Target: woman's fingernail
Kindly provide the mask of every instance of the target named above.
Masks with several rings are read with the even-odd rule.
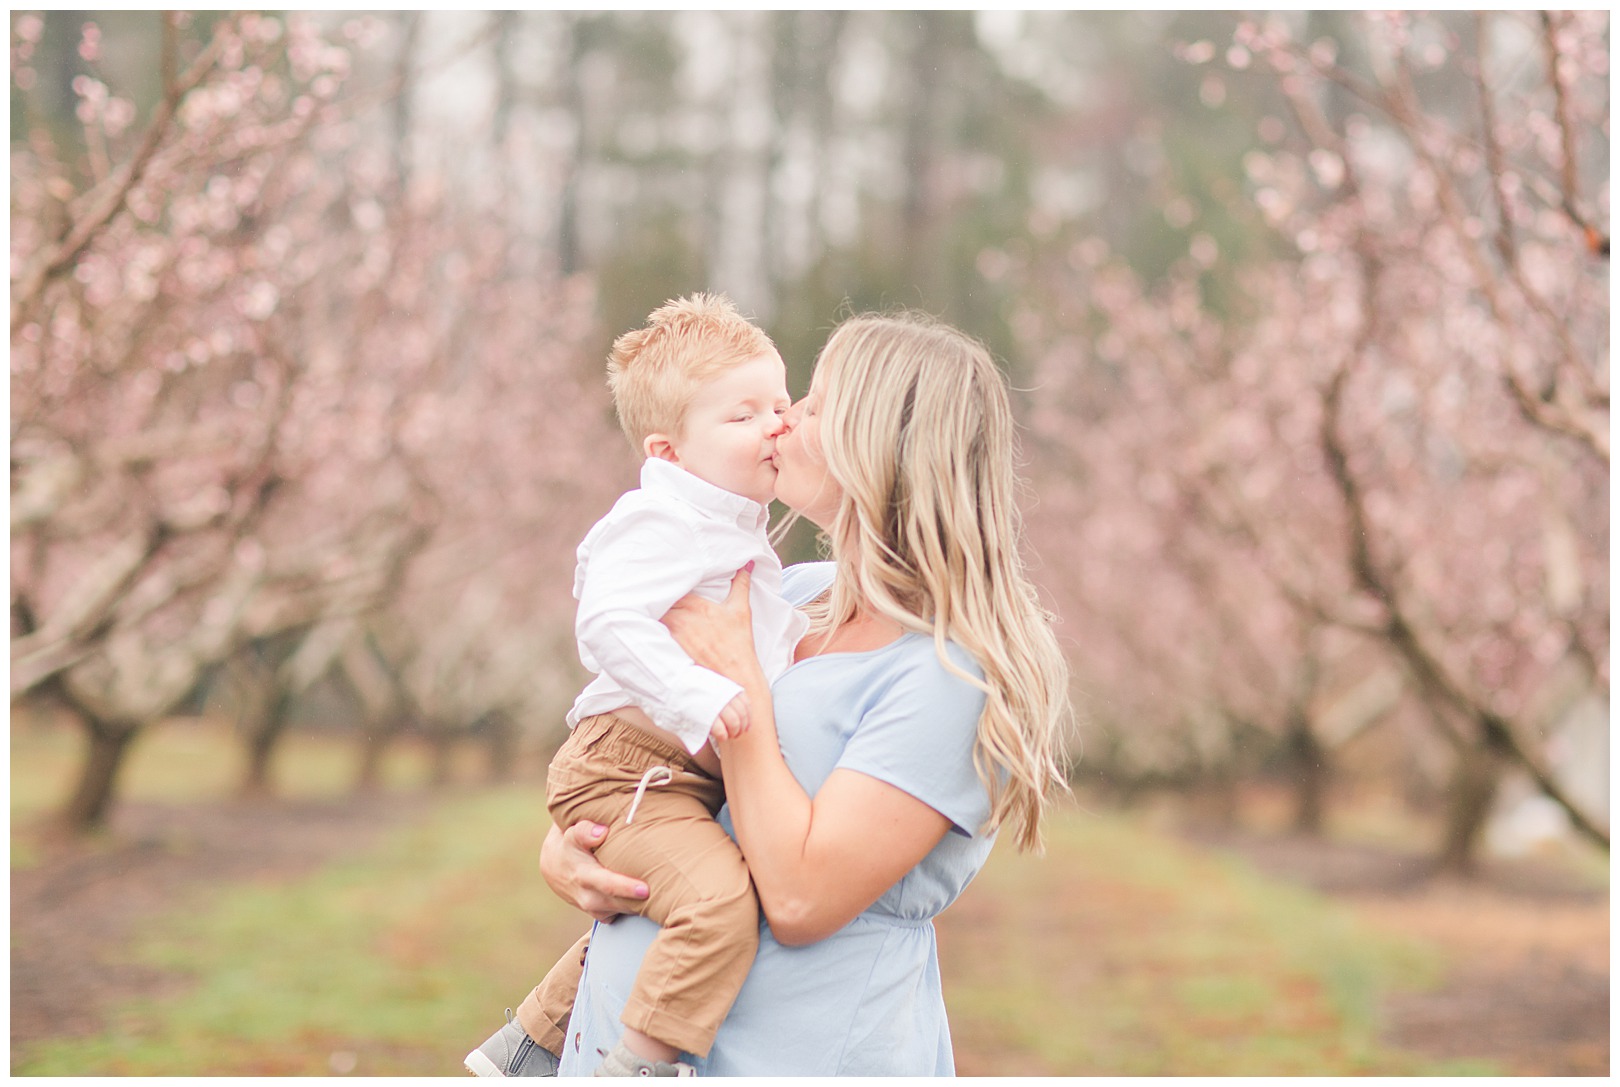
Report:
[[[754,560],[750,560],[744,568],[746,571],[751,573],[754,568],[755,564]]]
[[[599,825],[592,825],[590,829],[589,833],[592,838],[601,838],[605,833],[606,827]]]
[[[635,889],[635,897],[640,898],[647,898],[649,893],[646,885],[642,884],[638,884]]]

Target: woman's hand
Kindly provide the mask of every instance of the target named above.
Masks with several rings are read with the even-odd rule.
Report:
[[[599,921],[610,923],[622,914],[636,912],[649,893],[645,882],[610,871],[596,859],[594,852],[605,839],[607,827],[581,820],[562,832],[554,824],[547,833],[540,852],[539,869],[546,882],[558,896]]]
[[[676,602],[662,618],[677,642],[693,661],[739,683],[746,689],[763,684],[764,679],[753,637],[749,592],[753,563],[736,573],[726,600],[718,603],[690,593]]]

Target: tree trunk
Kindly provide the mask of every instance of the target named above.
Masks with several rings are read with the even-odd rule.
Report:
[[[1214,825],[1223,830],[1229,830],[1236,826],[1238,819],[1238,773],[1230,759],[1224,759],[1210,768],[1201,787],[1195,787],[1203,802],[1199,805]]]
[[[518,81],[513,60],[513,43],[520,16],[517,11],[494,11],[490,16],[496,87],[496,98],[492,123],[494,143],[498,151],[507,152],[512,115],[519,96]],[[510,168],[510,158],[502,154],[502,168]]]
[[[920,292],[924,307],[942,306],[944,278],[939,249],[939,219],[942,209],[938,181],[939,163],[944,152],[941,129],[951,20],[957,18],[956,13],[926,11],[901,14],[901,18],[915,22],[913,36],[902,68],[907,86],[908,108],[900,136],[906,185],[901,211],[901,257],[906,276]]]
[[[391,105],[391,149],[399,193],[402,197],[409,189],[413,167],[411,140],[413,120],[412,96],[416,87],[413,69],[419,42],[422,19],[421,12],[402,12],[397,14],[402,34],[400,49],[395,61],[395,74],[399,84]]]
[[[368,723],[364,731],[359,765],[353,788],[354,793],[362,794],[376,792],[382,784],[382,764],[388,748],[404,728],[404,718],[396,716]]]
[[[503,714],[495,714],[485,723],[489,776],[492,783],[504,783],[513,779],[518,752],[518,731],[513,721]]]
[[[1320,836],[1324,826],[1326,794],[1330,771],[1328,753],[1311,728],[1309,718],[1297,707],[1290,715],[1287,726],[1286,745],[1290,779],[1294,787],[1295,803],[1293,827],[1295,832],[1314,837]]]
[[[1491,811],[1506,763],[1504,756],[1488,744],[1460,748],[1446,793],[1446,814],[1444,832],[1437,864],[1439,871],[1461,875],[1472,874],[1476,866],[1478,843]]]
[[[274,753],[290,722],[292,699],[290,692],[277,691],[259,715],[245,726],[247,759],[239,790],[242,797],[263,797],[271,794],[270,771]]]
[[[430,731],[430,743],[432,758],[428,785],[432,788],[441,788],[449,785],[452,779],[453,754],[455,749],[455,737],[453,729],[441,724],[435,724]]]
[[[124,763],[128,747],[139,731],[139,725],[127,722],[112,722],[90,717],[81,711],[79,715],[85,730],[88,745],[78,781],[59,818],[63,828],[72,834],[83,834],[104,827],[114,794],[117,776]]]
[[[555,246],[560,274],[566,278],[582,270],[584,257],[580,226],[580,188],[586,157],[590,153],[582,69],[588,49],[586,30],[581,13],[564,14],[566,44],[560,82],[560,105],[567,116],[573,119],[573,136],[562,165],[563,179],[557,201],[555,224]]]

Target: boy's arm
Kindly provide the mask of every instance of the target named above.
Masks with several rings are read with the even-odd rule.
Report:
[[[676,734],[693,754],[703,746],[721,713],[742,691],[741,685],[693,662],[659,621],[672,604],[697,586],[705,573],[699,542],[691,527],[674,514],[652,505],[621,511],[581,551],[577,595],[579,599],[575,630],[584,664],[611,677],[658,726]]]

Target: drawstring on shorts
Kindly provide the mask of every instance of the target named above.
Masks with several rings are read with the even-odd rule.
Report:
[[[626,825],[630,825],[646,791],[650,787],[665,785],[673,781],[674,775],[672,769],[666,765],[661,765],[650,768],[642,775],[625,821]]]

